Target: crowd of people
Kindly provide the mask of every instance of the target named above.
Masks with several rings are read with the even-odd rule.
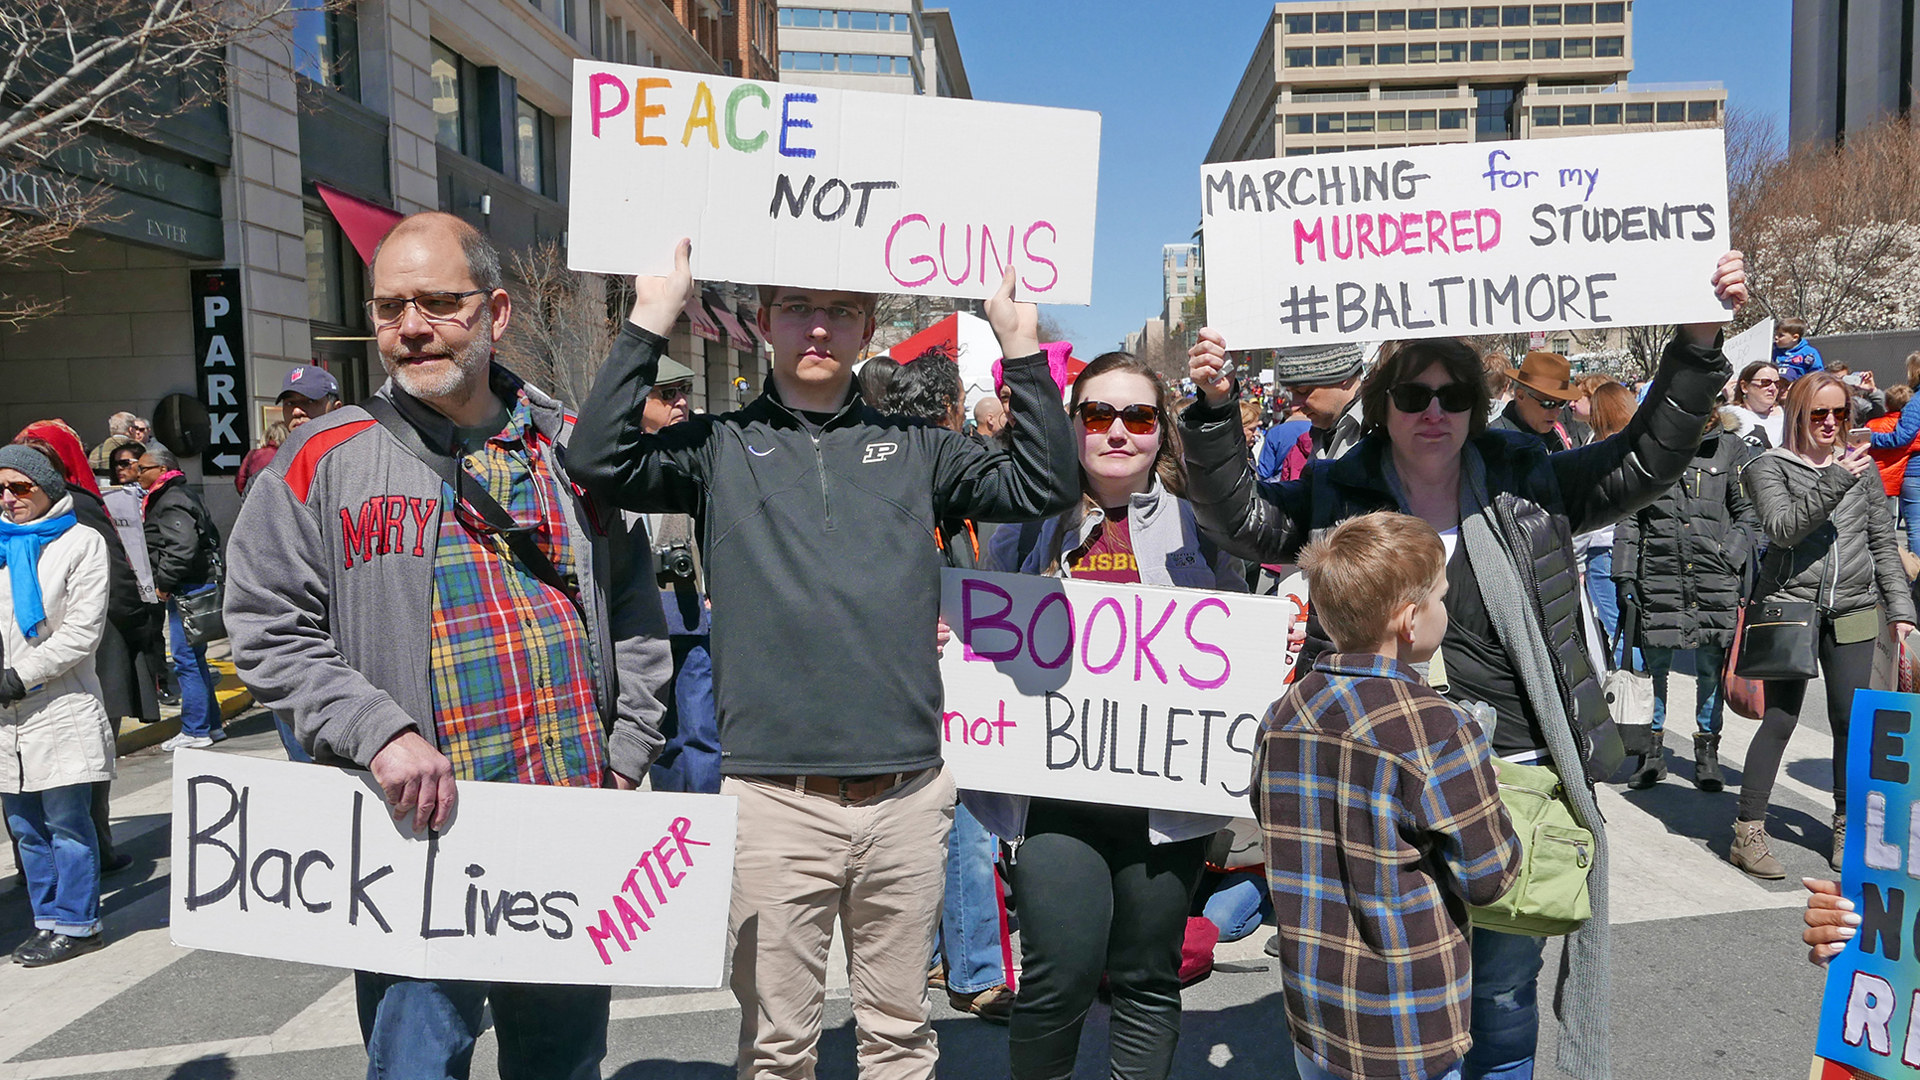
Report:
[[[668,276],[635,279],[633,306],[578,417],[494,360],[515,309],[496,252],[459,218],[430,212],[403,219],[374,252],[369,312],[389,382],[354,406],[319,367],[288,375],[280,425],[243,467],[241,515],[226,542],[177,461],[140,417],[121,413],[90,456],[64,423],[37,423],[0,452],[0,789],[37,925],[14,959],[44,965],[100,947],[99,882],[114,866],[105,802],[119,717],[147,715],[170,672],[182,712],[172,748],[209,746],[225,737],[192,599],[222,585],[235,665],[297,761],[368,769],[403,826],[445,827],[464,780],[721,793],[739,802],[730,934],[742,1077],[814,1075],[833,926],[844,926],[859,1068],[866,1078],[932,1077],[938,1054],[928,994],[1006,1028],[1011,1072],[1021,1080],[1071,1077],[1093,1003],[1110,998],[1109,1070],[1130,1080],[1169,1076],[1196,952],[1273,924],[1284,1018],[1302,1078],[1532,1076],[1546,937],[1567,936],[1555,1002],[1562,1069],[1582,1079],[1610,1075],[1607,837],[1596,785],[1661,783],[1669,674],[1685,653],[1698,673],[1693,784],[1720,791],[1721,675],[1742,602],[1812,602],[1834,740],[1835,838],[1843,834],[1847,698],[1870,681],[1875,641],[1912,631],[1915,608],[1897,534],[1920,406],[1836,375],[1797,337],[1769,364],[1729,370],[1716,323],[1679,328],[1641,392],[1539,351],[1512,362],[1451,338],[1282,350],[1271,397],[1246,394],[1222,336],[1203,329],[1181,382],[1120,351],[1072,367],[1006,278],[984,308],[999,343],[994,393],[968,408],[955,359],[938,351],[855,367],[875,331],[871,295],[763,286],[758,326],[773,356],[764,394],[724,415],[690,408],[693,372],[667,355],[668,337],[694,289],[685,241]],[[941,759],[942,567],[1224,592],[1267,592],[1298,567],[1313,594],[1290,683],[1262,723],[1248,813],[1242,819],[959,789]],[[357,971],[355,989],[372,1076],[464,1076],[487,1015],[498,1030],[502,1075],[598,1076],[611,1005],[608,988],[435,980]],[[1531,868],[1498,780],[1510,768],[1551,770],[1582,843],[1584,914],[1555,933],[1486,914]],[[1781,877],[1764,825],[1771,783],[1809,680],[1772,679],[1741,790],[1730,861],[1756,877]],[[1601,685],[1618,668],[1643,668],[1656,686],[1650,725],[1608,712]],[[1847,913],[1818,889],[1808,944],[1838,940]],[[1731,252],[1709,283],[1732,311],[1745,299],[1744,264]]]

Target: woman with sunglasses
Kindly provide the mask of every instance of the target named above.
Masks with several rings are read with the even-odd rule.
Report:
[[[1784,413],[1778,406],[1784,384],[1779,369],[1769,361],[1756,361],[1747,365],[1739,374],[1737,399],[1731,410],[1740,422],[1740,435],[1760,450],[1782,446],[1784,441]]]
[[[1180,1027],[1180,961],[1189,905],[1202,871],[1208,838],[1231,819],[1100,804],[966,792],[966,805],[997,836],[1020,841],[1011,876],[1020,911],[1023,965],[1010,1026],[1011,1071],[1016,1080],[1064,1080],[1073,1074],[1082,1028],[1104,973],[1112,990],[1111,1075],[1126,1080],[1162,1080],[1168,1075]],[[1158,374],[1129,354],[1114,351],[1091,361],[1072,384],[1069,407],[1080,442],[1081,503],[1059,517],[1024,526],[1001,526],[991,541],[985,568],[1084,580],[1246,591],[1236,563],[1204,540],[1185,499],[1179,439],[1171,420],[1169,391]],[[1232,427],[1237,459],[1245,469],[1248,459],[1236,407]]]
[[[1835,809],[1831,863],[1837,871],[1845,837],[1846,757],[1853,692],[1869,685],[1883,618],[1892,624],[1896,642],[1914,629],[1915,616],[1882,483],[1864,444],[1849,445],[1850,394],[1841,378],[1822,370],[1795,379],[1785,399],[1785,446],[1763,454],[1747,466],[1742,479],[1761,521],[1769,545],[1760,565],[1754,600],[1813,603],[1817,611],[1817,654],[1826,689],[1827,718],[1833,736],[1832,783]],[[1786,871],[1768,849],[1765,817],[1775,776],[1805,697],[1808,679],[1767,680],[1765,714],[1748,754],[1729,861],[1756,878],[1780,879]]]
[[[29,967],[53,964],[100,948],[100,850],[91,811],[93,784],[114,777],[114,740],[93,663],[106,620],[109,594],[108,550],[99,533],[78,524],[62,471],[37,450],[21,445],[0,446],[0,636],[0,806],[17,841],[36,932],[12,952],[12,961]]]
[[[1488,430],[1489,395],[1481,357],[1458,338],[1403,343],[1376,367],[1361,386],[1364,437],[1348,454],[1286,484],[1257,483],[1242,462],[1224,339],[1208,328],[1190,352],[1190,373],[1203,396],[1181,416],[1192,506],[1201,526],[1231,553],[1265,562],[1289,562],[1303,545],[1352,515],[1393,508],[1423,518],[1442,534],[1448,549],[1448,627],[1432,682],[1457,701],[1489,703],[1496,718],[1489,737],[1495,754],[1517,762],[1550,764],[1559,771],[1575,813],[1597,840],[1589,888],[1594,916],[1567,940],[1568,974],[1556,1000],[1561,1022],[1561,1069],[1582,1078],[1609,1074],[1607,848],[1591,786],[1618,766],[1623,755],[1584,642],[1574,535],[1602,527],[1645,505],[1678,479],[1690,460],[1729,373],[1718,346],[1719,323],[1684,326],[1667,347],[1643,408],[1612,438],[1556,453],[1524,434]],[[1536,983],[1545,939],[1478,929],[1472,936],[1472,1047],[1462,1065],[1466,1079],[1531,1075],[1538,1030]],[[1733,251],[1720,260],[1711,285],[1731,308],[1747,298],[1742,257]],[[1311,621],[1304,664],[1331,647]]]

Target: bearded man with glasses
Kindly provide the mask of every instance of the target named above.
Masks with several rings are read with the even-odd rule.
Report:
[[[301,424],[250,487],[230,544],[226,620],[241,676],[264,705],[291,721],[297,740],[319,763],[369,768],[401,826],[418,833],[449,826],[459,780],[633,789],[660,749],[661,691],[672,668],[645,529],[582,493],[569,474],[565,448],[572,431],[560,403],[493,361],[513,310],[494,248],[454,215],[423,212],[403,219],[374,252],[369,310],[389,382],[363,403],[338,408]],[[356,987],[363,1040],[382,1077],[466,1077],[487,1005],[499,1032],[501,1075],[597,1076],[606,1045],[610,988],[440,981],[357,972]]]
[[[763,287],[758,325],[774,356],[766,392],[742,409],[648,432],[644,415],[672,328],[693,295],[689,242],[680,242],[671,276],[635,279],[636,302],[581,416],[571,459],[575,474],[626,511],[696,514],[712,608],[712,648],[723,760],[721,793],[738,796],[739,823],[731,920],[735,943],[731,981],[742,1011],[738,1075],[804,1079],[815,1075],[830,938],[836,916],[845,924],[862,1080],[932,1080],[937,1050],[926,993],[956,789],[941,763],[941,688],[936,649],[942,556],[932,539],[942,518],[1029,521],[1059,513],[1078,497],[1075,443],[1038,339],[1035,305],[1014,302],[1011,267],[985,311],[1000,343],[1016,419],[1006,449],[990,449],[954,430],[874,410],[859,395],[851,371],[875,330],[872,295],[816,288]]]

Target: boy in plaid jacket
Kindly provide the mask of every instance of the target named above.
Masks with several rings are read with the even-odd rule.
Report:
[[[1336,645],[1272,707],[1262,724],[1252,803],[1263,830],[1269,888],[1273,895],[1288,1019],[1301,1078],[1457,1080],[1470,1037],[1471,960],[1467,906],[1487,905],[1508,890],[1519,871],[1520,847],[1501,803],[1486,734],[1465,712],[1429,687],[1413,667],[1434,655],[1447,629],[1445,545],[1429,524],[1404,514],[1377,512],[1349,519],[1303,551],[1300,559],[1319,618]]]

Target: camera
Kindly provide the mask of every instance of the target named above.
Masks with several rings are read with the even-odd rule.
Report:
[[[697,576],[697,568],[691,545],[686,543],[680,543],[660,547],[655,550],[656,572],[660,585],[666,586],[681,582],[694,583]]]

